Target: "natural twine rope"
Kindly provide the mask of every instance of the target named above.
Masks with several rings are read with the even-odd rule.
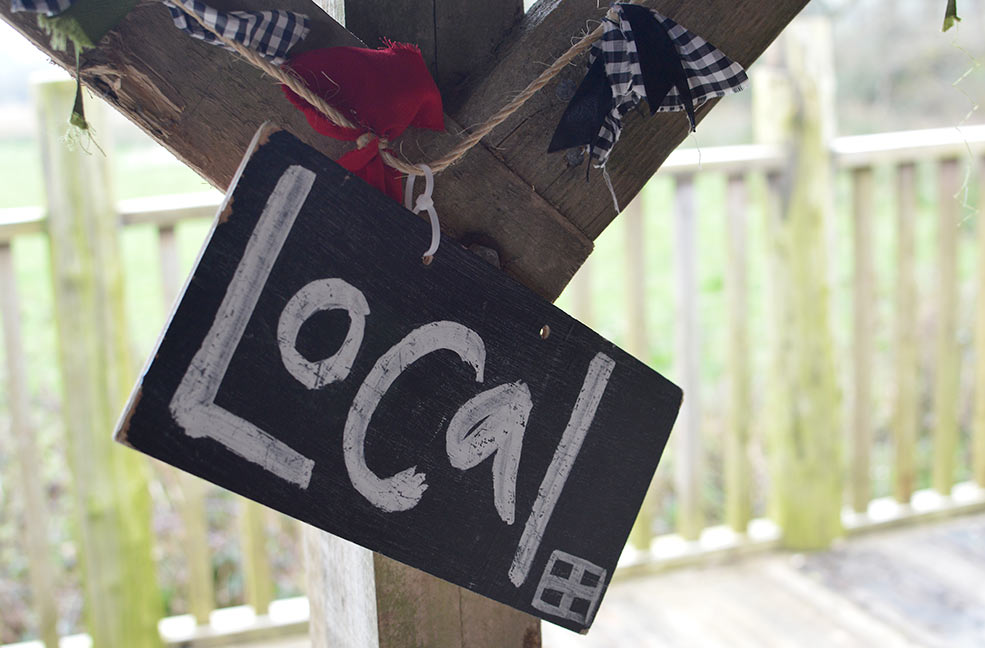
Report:
[[[575,58],[589,49],[591,45],[601,37],[604,31],[604,25],[598,27],[578,40],[514,98],[441,157],[427,165],[435,173],[441,172],[459,160],[488,134],[520,108],[523,104],[556,76]],[[207,30],[253,65],[288,87],[340,127],[352,129],[361,128],[354,124],[343,114],[311,90],[299,78],[280,66],[275,65],[252,49],[222,35],[193,12],[185,9],[181,3],[174,3]],[[408,175],[423,175],[422,168],[396,157],[387,149],[388,141],[380,137],[380,154],[386,164]],[[357,147],[362,148],[379,135],[367,133],[357,138]],[[642,0],[634,0],[634,5]]]

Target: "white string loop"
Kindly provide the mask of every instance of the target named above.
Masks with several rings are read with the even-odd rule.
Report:
[[[426,210],[429,215],[432,232],[430,247],[424,252],[423,259],[426,264],[430,263],[440,244],[440,225],[432,197],[434,185],[433,172],[428,165],[422,163],[415,166],[422,170],[425,180],[425,190],[414,203],[413,196],[413,188],[417,175],[408,175],[405,185],[405,207],[416,214]]]

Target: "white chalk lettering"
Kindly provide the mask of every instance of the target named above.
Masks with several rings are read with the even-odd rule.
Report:
[[[317,390],[328,384],[344,380],[350,372],[364,335],[366,316],[370,311],[363,293],[342,279],[323,279],[309,283],[296,293],[284,308],[279,319],[277,336],[283,364],[291,375],[310,390]],[[310,361],[302,356],[296,348],[297,337],[302,324],[317,312],[333,309],[345,309],[350,317],[350,324],[345,339],[337,352],[328,358],[315,362]]]
[[[485,346],[478,334],[463,325],[449,321],[437,321],[418,327],[381,356],[360,387],[350,408],[343,433],[343,449],[345,466],[355,489],[375,506],[387,512],[404,511],[416,506],[427,487],[424,473],[416,473],[416,465],[389,477],[380,478],[367,466],[365,456],[365,442],[367,430],[373,414],[385,394],[404,370],[417,360],[435,351],[443,349],[453,351],[465,362],[472,366],[476,374],[476,382],[482,383],[485,360]]]
[[[563,435],[541,484],[530,515],[527,521],[509,572],[510,581],[517,587],[523,584],[527,577],[551,516],[590,427],[616,362],[600,352],[592,360]]]
[[[226,291],[212,326],[190,364],[170,403],[170,410],[175,420],[189,436],[196,438],[210,438],[222,444],[234,453],[303,488],[309,485],[314,462],[249,422],[216,405],[215,400],[220,384],[259,298],[260,288],[264,285],[278,255],[315,181],[315,172],[296,165],[288,168],[279,179],[267,202]]]
[[[471,469],[495,453],[492,466],[494,497],[494,504],[501,518],[508,524],[513,524],[515,516],[516,482],[524,433],[533,404],[528,387],[520,381],[496,387],[478,394],[461,407],[450,422],[446,437],[446,449],[451,465],[461,470]]]

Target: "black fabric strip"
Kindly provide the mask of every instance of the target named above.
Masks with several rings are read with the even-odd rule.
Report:
[[[686,71],[683,66],[681,56],[666,30],[651,10],[639,5],[622,4],[621,9],[632,29],[638,53],[647,101],[651,114],[655,113],[672,87],[676,86],[689,120],[691,131],[695,130],[696,124],[693,99]]]
[[[603,57],[599,56],[593,63],[565,110],[553,135],[547,152],[553,152],[574,147],[592,144],[600,131],[606,117],[613,110],[613,101],[612,90],[606,76]]]

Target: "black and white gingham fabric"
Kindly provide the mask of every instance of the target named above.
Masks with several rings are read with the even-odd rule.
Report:
[[[596,167],[604,167],[611,151],[621,132],[623,117],[642,100],[647,98],[637,49],[631,26],[621,10],[621,5],[617,4],[613,6],[618,18],[617,22],[608,18],[604,21],[605,29],[602,38],[593,45],[590,55],[589,65],[601,56],[614,97],[614,108],[606,118],[597,138],[590,149]],[[654,16],[664,27],[681,57],[681,62],[687,76],[695,108],[710,99],[741,91],[748,78],[743,68],[701,37],[690,32],[669,18],[653,11]],[[658,112],[682,111],[684,106],[677,88],[673,87],[656,108]]]
[[[233,11],[229,12],[219,11],[197,0],[174,0],[165,3],[168,7],[175,25],[193,37],[225,47],[215,36],[187,14],[186,11],[191,11],[224,36],[256,51],[277,65],[283,63],[290,48],[306,36],[310,29],[307,15],[278,10],[258,12]]]
[[[42,13],[48,16],[54,16],[59,14],[66,10],[73,4],[74,0],[12,0],[10,9],[14,12],[25,12]]]
[[[308,17],[298,13],[278,10],[258,12],[221,12],[197,0],[172,0],[164,3],[168,8],[175,26],[195,38],[220,45],[214,35],[206,30],[185,12],[192,11],[226,37],[253,49],[276,64],[283,63],[290,48],[306,36],[310,29]],[[55,16],[68,9],[75,0],[12,0],[11,7],[14,12],[23,11]]]

